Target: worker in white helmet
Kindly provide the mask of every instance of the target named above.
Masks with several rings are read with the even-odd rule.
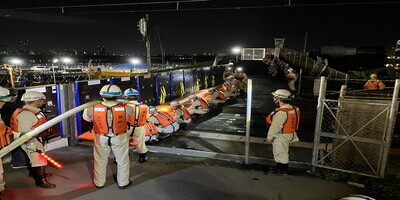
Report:
[[[90,122],[93,122],[93,129],[95,133],[94,142],[94,181],[95,187],[99,189],[103,188],[106,182],[106,175],[108,159],[111,151],[113,152],[117,163],[117,180],[119,189],[124,189],[133,183],[129,178],[130,163],[129,160],[129,135],[127,134],[128,126],[128,120],[133,113],[133,110],[131,106],[126,105],[117,102],[117,98],[122,95],[122,91],[118,86],[109,84],[102,87],[99,94],[103,98],[103,102],[88,108],[83,111],[83,119]]]
[[[289,158],[289,145],[290,143],[299,141],[296,132],[298,130],[300,119],[300,111],[298,107],[290,105],[292,99],[292,95],[288,90],[284,89],[279,89],[272,93],[274,102],[280,107],[276,108],[270,115],[266,117],[266,121],[268,125],[270,125],[268,132],[267,141],[272,143],[274,159],[277,167],[270,169],[269,173],[272,173],[282,175],[287,175],[288,166]]]
[[[187,124],[189,124],[190,123],[192,119],[190,118],[192,117],[190,113],[187,108],[182,105],[180,105],[178,101],[171,101],[170,104],[169,104],[174,113],[173,115],[175,118],[176,122],[180,125],[180,129],[186,129]]]
[[[11,138],[9,137],[13,134],[11,128],[7,127],[4,123],[0,114],[0,149],[11,143]],[[10,93],[8,89],[1,87],[0,88],[0,109],[2,109],[2,108],[6,102],[11,101]],[[3,167],[2,158],[0,158],[0,200],[1,198],[1,193],[5,188],[5,183],[3,177],[3,172],[4,174]]]
[[[177,131],[179,129],[179,125],[176,121],[174,117],[170,114],[162,110],[158,110],[154,107],[149,107],[149,112],[151,115],[148,121],[152,121],[157,128],[157,132],[159,133],[160,138],[164,138],[169,136],[173,133]]]
[[[131,106],[133,109],[133,113],[128,120],[129,127],[128,134],[131,135],[133,131],[133,140],[136,145],[136,149],[138,150],[139,156],[138,163],[142,163],[146,161],[146,154],[148,150],[145,143],[145,127],[148,111],[148,106],[145,104],[138,103],[139,93],[137,90],[132,88],[129,88],[124,91],[124,95],[128,102],[124,104]]]
[[[293,94],[296,90],[296,88],[295,84],[298,78],[298,77],[295,70],[293,68],[289,68],[287,71],[287,73],[286,77],[288,81],[288,85],[289,87]]]
[[[190,104],[189,108],[188,106],[188,111],[192,114],[197,114],[201,115],[205,114],[209,112],[209,106],[208,102],[204,99],[203,98],[199,98],[195,95],[189,95],[188,100],[189,98]]]
[[[10,125],[14,133],[14,138],[17,138],[43,124],[47,121],[46,117],[41,111],[40,107],[44,106],[44,101],[46,98],[44,94],[40,92],[33,91],[29,91],[24,93],[20,101],[24,101],[26,105],[21,108],[16,109],[13,114],[11,118]],[[35,181],[36,186],[44,188],[54,188],[57,186],[47,181],[46,176],[45,166],[48,164],[47,161],[40,153],[44,153],[44,148],[43,143],[39,142],[37,138],[32,138],[20,146],[26,153],[29,158],[31,165],[31,174]]]

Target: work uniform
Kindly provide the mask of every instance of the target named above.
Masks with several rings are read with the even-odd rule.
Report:
[[[298,78],[296,74],[297,73],[291,72],[290,71],[287,75],[288,85],[291,91],[296,91],[296,89],[295,84]]]
[[[369,80],[365,83],[364,88],[364,89],[369,90],[381,90],[385,89],[385,84],[381,81],[376,79],[374,80]]]
[[[247,86],[247,80],[248,78],[246,73],[242,72],[239,72],[234,75],[234,76],[237,82],[237,84],[236,82],[237,86],[240,90],[244,90]]]
[[[89,122],[93,122],[95,134],[94,141],[94,181],[95,185],[100,187],[105,185],[106,179],[106,172],[108,160],[111,151],[111,149],[116,159],[117,165],[117,181],[119,186],[125,186],[129,184],[129,171],[130,167],[129,156],[129,136],[126,132],[128,128],[127,120],[133,113],[132,107],[123,104],[119,104],[115,101],[105,101],[100,104],[95,105],[84,110],[83,115],[83,119]]]
[[[225,95],[228,97],[234,98],[238,96],[239,94],[240,96],[240,92],[237,87],[238,86],[233,85],[229,82],[226,82],[226,84],[224,84]]]
[[[175,121],[174,117],[170,115],[170,114],[160,110],[156,113],[151,115],[149,119],[148,120],[153,122],[157,128],[158,133],[166,135],[170,134],[178,130],[179,128],[179,124]]]
[[[12,133],[11,129],[5,125],[0,114],[0,149],[11,143],[11,140],[10,136]],[[4,172],[3,167],[2,158],[0,158],[0,192],[4,190],[5,189],[4,187],[5,183],[3,178],[3,174]],[[1,200],[1,196],[0,198]]]
[[[289,162],[289,145],[290,143],[299,141],[296,132],[298,128],[300,117],[300,110],[296,107],[289,104],[286,104],[276,109],[266,118],[267,123],[271,124],[269,129],[267,138],[273,140],[273,143],[272,141],[274,159],[277,163],[286,164]]]
[[[227,96],[221,91],[215,90],[217,91],[213,92],[211,99],[209,102],[209,104],[214,105],[218,104],[222,104],[226,102]]]
[[[19,137],[20,133],[25,133],[36,128],[37,127],[43,124],[47,121],[45,115],[41,112],[40,108],[33,107],[28,105],[24,105],[22,109],[16,109],[14,112],[10,122],[10,126],[14,132],[15,138]],[[47,161],[44,157],[40,155],[39,151],[44,153],[44,145],[35,138],[33,138],[21,145],[21,147],[26,153],[29,158],[32,167],[39,167],[47,165]]]
[[[131,106],[133,109],[133,113],[128,119],[129,126],[128,135],[131,135],[133,130],[133,140],[136,145],[137,150],[138,148],[138,153],[143,154],[147,152],[148,150],[145,144],[145,129],[146,121],[148,110],[148,106],[144,104],[141,104],[137,101],[130,101],[125,105]]]
[[[197,98],[196,100],[192,102],[188,109],[188,110],[190,113],[191,114],[205,114],[209,112],[209,105],[207,101],[202,98]]]
[[[179,124],[183,124],[183,123],[187,124],[191,122],[191,115],[187,108],[186,108],[183,106],[179,105],[174,111],[175,117],[176,122]]]
[[[228,70],[229,71],[225,71],[223,74],[223,80],[225,81],[227,77],[231,76],[232,75],[233,75],[232,71]]]

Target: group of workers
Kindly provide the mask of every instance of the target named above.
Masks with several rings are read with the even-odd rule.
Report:
[[[223,75],[223,79],[224,81],[222,90],[226,95],[227,97],[231,98],[235,98],[246,90],[247,86],[247,79],[248,79],[247,75],[243,70],[241,67],[237,67],[235,72],[234,70],[233,72],[232,66],[228,66],[224,72]]]
[[[272,59],[266,58],[262,61],[268,66],[268,73],[273,77],[277,77],[278,74],[280,70],[283,74],[288,83],[288,87],[293,94],[295,94],[296,90],[296,82],[298,79],[298,75],[295,69],[289,66],[290,65],[282,60],[280,60],[277,58]]]
[[[30,86],[34,86],[43,85],[44,83],[44,81],[41,76],[39,71],[37,70],[34,71],[26,76],[24,75],[20,69],[15,69],[13,70],[12,70],[14,85],[15,88],[26,87]]]
[[[0,117],[0,135],[1,149],[12,142],[12,138],[16,139],[46,122],[46,116],[42,113],[40,108],[43,105],[46,98],[44,94],[34,91],[28,91],[22,95],[21,101],[25,102],[25,104],[22,108],[18,108],[11,114],[10,127],[6,126]],[[47,177],[52,174],[46,172],[47,159],[41,154],[45,152],[43,144],[40,140],[40,136],[29,140],[21,145],[22,149],[26,154],[30,162],[28,168],[30,176],[34,179],[36,186],[43,188],[54,188],[57,186],[47,181]],[[16,99],[7,88],[0,87],[0,110],[4,105],[6,103]],[[3,166],[0,157],[0,191],[4,191]]]

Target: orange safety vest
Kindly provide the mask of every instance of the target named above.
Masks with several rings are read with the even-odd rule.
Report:
[[[225,94],[221,91],[217,91],[219,94],[219,99],[223,100],[227,98]]]
[[[200,100],[202,109],[209,108],[209,105],[208,103],[205,99],[201,98],[197,98]]]
[[[47,122],[46,116],[43,113],[32,110],[25,108],[17,108],[14,112],[12,116],[10,121],[10,125],[11,129],[15,132],[19,132],[18,127],[18,122],[19,124],[17,117],[22,111],[29,111],[31,112],[37,117],[38,121],[35,125],[34,125],[29,129],[34,129],[37,127],[38,127],[46,122]]]
[[[131,126],[142,126],[146,124],[146,120],[148,111],[148,108],[146,104],[142,104],[126,103],[126,105],[131,106],[134,110],[133,114],[128,118],[128,122],[130,125]],[[138,116],[137,118],[135,117]]]
[[[151,115],[157,118],[160,124],[164,127],[165,127],[172,124],[177,121],[168,113],[163,111],[158,111],[158,113]],[[154,124],[157,125],[159,124]]]
[[[111,129],[114,134],[118,135],[123,134],[127,131],[128,123],[127,123],[125,107],[123,104],[116,105],[112,107],[108,107],[101,104],[94,105],[93,120],[94,130],[96,134],[105,135],[103,134],[108,134],[110,129]],[[112,115],[113,116],[112,123],[112,127],[108,126],[107,114],[109,109],[111,109]]]
[[[192,118],[191,117],[191,115],[187,108],[183,106],[182,106],[178,109],[181,109],[183,112],[183,116],[180,117],[183,118],[185,120]]]
[[[236,73],[234,77],[239,80],[243,80],[244,78],[243,74],[239,73],[237,73],[237,75]]]
[[[0,117],[0,149],[6,146],[12,142],[11,139],[10,135],[14,134],[13,133],[10,128],[5,125],[3,120]]]
[[[283,134],[293,133],[297,131],[299,127],[300,115],[300,111],[298,107],[294,106],[292,107],[294,108],[278,108],[273,111],[270,115],[266,117],[266,121],[267,123],[272,124],[272,119],[275,114],[279,111],[285,111],[287,115],[287,119],[283,126],[282,131]]]
[[[224,71],[224,76],[227,77],[233,74],[231,71],[226,71],[225,73]]]
[[[145,135],[148,136],[154,135],[157,134],[157,128],[154,123],[155,122],[150,121],[147,121],[146,125],[145,123]]]
[[[368,80],[366,84],[364,85],[364,89],[373,90],[384,89],[385,87],[385,85],[379,80],[374,81]]]

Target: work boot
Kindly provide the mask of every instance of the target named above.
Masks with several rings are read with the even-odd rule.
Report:
[[[281,166],[280,165],[279,175],[288,175],[288,171],[287,173],[288,169],[288,164],[287,163],[285,164],[280,164]]]
[[[266,172],[269,174],[278,174],[280,170],[279,171],[281,164],[280,163],[276,163],[276,166],[274,167],[270,167],[268,171]]]
[[[125,189],[131,185],[132,184],[132,180],[130,179],[129,178],[129,183],[127,185],[123,186],[119,186],[117,187],[121,190]]]
[[[138,162],[141,163],[143,163],[147,161],[146,154],[146,153],[141,154],[140,152]]]
[[[40,166],[42,167],[32,167],[32,175],[35,181],[36,186],[43,188],[49,188],[47,189],[56,188],[56,185],[51,183],[47,181],[46,177],[45,166]]]

